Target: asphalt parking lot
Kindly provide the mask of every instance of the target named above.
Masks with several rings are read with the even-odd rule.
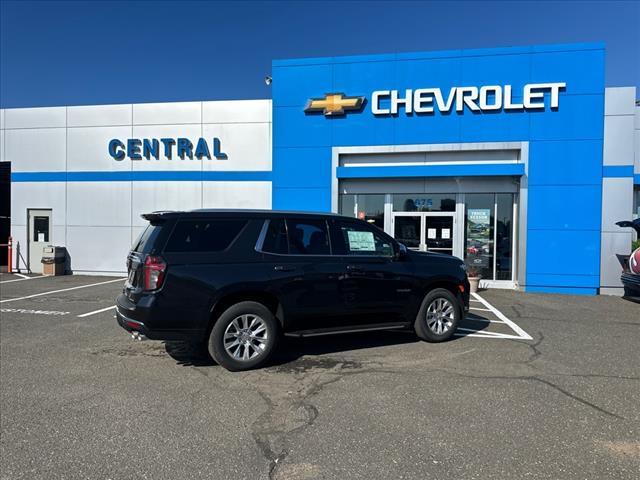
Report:
[[[0,276],[0,478],[5,479],[268,479],[467,479],[546,478],[553,479],[638,478],[640,467],[640,306],[618,298],[539,295],[493,290],[474,298],[472,314],[451,342],[428,345],[405,333],[379,333],[286,340],[270,367],[245,373],[228,373],[190,347],[177,343],[135,342],[115,323],[111,306],[124,280],[112,277],[75,276],[26,279],[4,274]]]

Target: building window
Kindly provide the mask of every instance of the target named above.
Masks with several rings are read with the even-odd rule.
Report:
[[[420,193],[416,194],[393,194],[393,210],[397,212],[455,212],[456,208],[456,194],[431,194]]]
[[[341,194],[339,200],[339,211],[342,215],[359,218],[384,230],[384,214],[385,194]]]
[[[514,233],[514,194],[508,193],[498,194],[465,194],[465,226],[464,230],[465,240],[465,262],[469,268],[475,269],[484,280],[505,280],[509,281],[513,279],[514,257],[513,247]]]
[[[494,248],[494,218],[495,194],[466,194],[465,199],[465,227],[464,231],[465,239],[465,261],[470,271],[474,270],[484,279],[494,279],[493,270]]]
[[[508,194],[496,194],[496,201],[497,212],[496,217],[496,271],[495,280],[511,280],[513,271],[513,238],[514,234],[513,215],[514,194],[506,193]]]

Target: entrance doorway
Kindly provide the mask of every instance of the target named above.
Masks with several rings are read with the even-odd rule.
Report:
[[[51,226],[52,210],[48,209],[28,209],[27,216],[28,214],[28,259],[29,269],[34,273],[42,273],[42,265],[41,260],[44,247],[50,244],[51,240]]]
[[[457,237],[455,217],[455,213],[451,212],[393,212],[392,217],[392,226],[393,236],[408,248],[420,251],[433,251],[453,255]]]

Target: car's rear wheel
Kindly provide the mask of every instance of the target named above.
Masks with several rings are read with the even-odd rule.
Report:
[[[231,371],[238,371],[261,367],[268,359],[275,347],[279,333],[277,320],[268,308],[258,302],[245,301],[232,306],[222,313],[216,322],[210,334],[208,348],[211,355],[218,364]]]
[[[427,294],[422,304],[415,321],[414,326],[417,335],[422,339],[429,342],[440,342],[448,340],[455,332],[461,317],[461,311],[458,299],[453,293],[445,289],[439,288],[433,290]]]

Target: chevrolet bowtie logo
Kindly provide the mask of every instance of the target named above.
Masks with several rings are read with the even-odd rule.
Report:
[[[358,110],[362,107],[364,100],[363,96],[348,97],[341,93],[329,93],[323,98],[313,98],[308,100],[304,110],[307,113],[323,111],[325,116],[344,115],[346,111]]]

